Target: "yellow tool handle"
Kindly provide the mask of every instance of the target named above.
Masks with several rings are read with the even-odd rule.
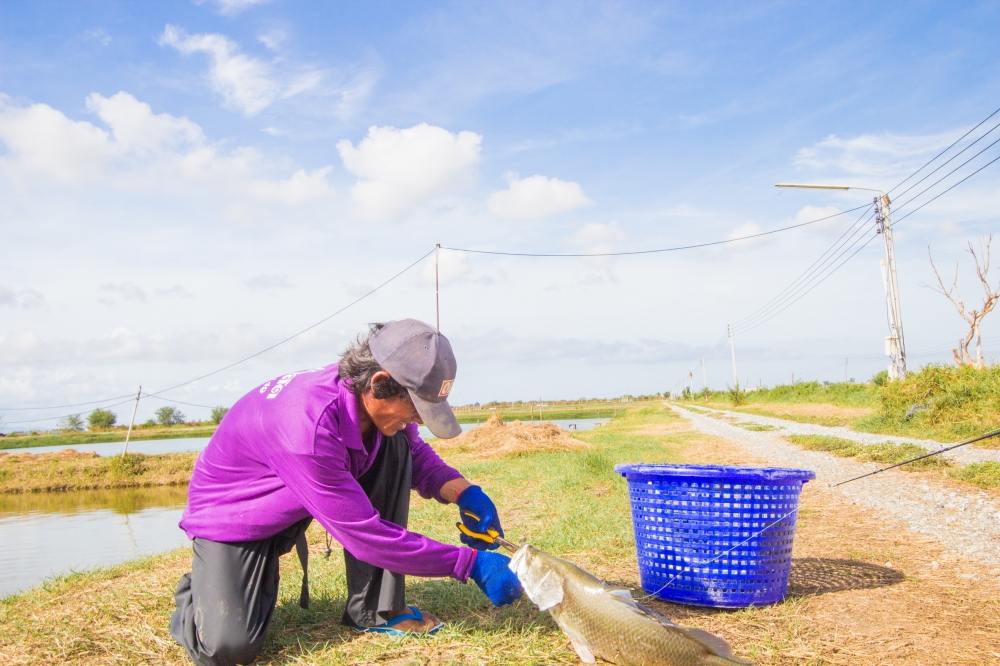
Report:
[[[472,538],[483,541],[489,544],[493,544],[499,536],[499,532],[495,529],[491,529],[484,533],[472,531],[461,522],[457,522],[456,525],[460,532]]]

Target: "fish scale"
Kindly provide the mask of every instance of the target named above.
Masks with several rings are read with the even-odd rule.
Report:
[[[749,663],[733,656],[728,645],[720,638],[698,629],[679,626],[633,600],[629,591],[611,586],[571,563],[543,552],[530,545],[524,545],[514,554],[510,567],[517,575],[528,597],[542,610],[548,610],[558,625],[569,638],[582,661],[592,663],[598,658],[625,666],[723,666]]]

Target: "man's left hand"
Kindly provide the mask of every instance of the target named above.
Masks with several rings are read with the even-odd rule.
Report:
[[[462,522],[469,530],[480,533],[485,533],[491,529],[495,529],[501,537],[505,536],[499,520],[497,510],[493,502],[479,486],[473,485],[465,489],[456,500]],[[492,550],[498,548],[499,544],[495,542],[491,544],[462,534],[461,541],[466,545],[479,550],[483,549]],[[475,515],[478,520],[466,514],[467,511]]]

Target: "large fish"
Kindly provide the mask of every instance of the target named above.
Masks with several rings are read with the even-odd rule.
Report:
[[[527,596],[543,611],[548,610],[558,625],[569,638],[580,659],[586,663],[594,663],[596,657],[618,664],[634,666],[717,666],[751,663],[734,657],[728,645],[722,639],[702,630],[678,626],[635,601],[628,590],[612,587],[573,564],[543,552],[530,545],[523,545],[513,555],[510,566],[520,581]]]

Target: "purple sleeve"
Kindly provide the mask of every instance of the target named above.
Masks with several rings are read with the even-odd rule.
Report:
[[[443,544],[381,519],[349,469],[346,455],[322,455],[291,452],[277,447],[270,451],[270,464],[286,486],[301,503],[346,550],[359,559],[378,567],[402,574],[430,577],[449,576],[464,582],[468,577],[475,555],[473,549]]]
[[[447,503],[439,494],[442,486],[448,481],[462,476],[459,472],[445,463],[433,449],[420,436],[418,426],[412,423],[407,426],[405,432],[411,449],[412,471],[412,483],[422,497],[428,499],[433,498],[443,503]]]

